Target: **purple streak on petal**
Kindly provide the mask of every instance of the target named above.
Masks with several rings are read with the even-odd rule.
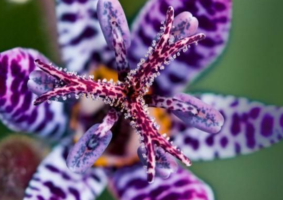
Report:
[[[192,47],[185,53],[176,58],[176,61],[166,67],[164,71],[153,84],[155,94],[167,96],[180,92],[186,85],[194,80],[197,76],[211,65],[222,53],[227,43],[231,24],[232,1],[228,0],[213,0],[209,1],[193,0],[167,0],[161,1],[157,0],[153,0],[147,2],[144,8],[138,16],[133,27],[133,41],[129,53],[129,60],[131,64],[131,67],[135,67],[141,57],[142,57],[146,54],[147,50],[159,29],[159,23],[164,20],[164,16],[169,5],[174,7],[176,16],[181,13],[188,11],[199,20],[199,32],[206,34],[206,39],[200,42],[198,47]],[[207,4],[203,3],[205,2],[210,2]]]
[[[98,168],[89,170],[84,174],[77,174],[72,172],[67,168],[65,159],[63,155],[70,150],[67,146],[60,145],[60,146],[55,147],[53,151],[47,156],[39,166],[36,172],[30,182],[26,190],[26,194],[29,196],[25,196],[24,200],[36,199],[37,200],[46,199],[50,200],[65,199],[73,199],[77,200],[92,199],[96,198],[104,189],[106,185],[107,179],[106,175],[102,170]]]
[[[212,200],[214,199],[212,191],[209,186],[199,179],[189,171],[184,169],[178,168],[177,172],[171,175],[168,179],[164,180],[158,176],[153,184],[148,184],[144,171],[141,165],[137,165],[135,166],[127,167],[120,169],[115,173],[110,182],[111,190],[116,194],[119,199],[124,200],[140,200],[144,199],[165,200],[181,199],[192,200],[198,199],[199,200]]]
[[[33,106],[32,102],[36,97],[27,87],[29,76],[36,68],[34,64],[34,60],[39,58],[47,62],[49,61],[37,51],[29,49],[16,48],[2,53],[0,55],[0,68],[1,73],[0,86],[0,105],[1,115],[0,113],[1,120],[5,125],[14,131],[33,133],[42,137],[57,138],[62,137],[66,129],[67,119],[64,109],[64,105],[57,103],[53,105],[44,104],[38,107]],[[46,116],[51,116],[47,118]]]
[[[218,134],[211,135],[207,133],[189,126],[184,129],[178,124],[183,123],[174,117],[172,117],[173,123],[172,132],[175,144],[183,150],[185,155],[189,157],[193,160],[211,160],[216,158],[216,154],[221,159],[233,157],[237,155],[248,154],[270,146],[280,141],[283,135],[283,128],[281,125],[281,117],[283,113],[283,108],[265,104],[255,101],[251,101],[246,98],[240,97],[226,96],[211,94],[202,94],[197,97],[204,102],[218,110],[221,110],[225,117],[225,122],[221,130]],[[230,106],[234,101],[238,101],[238,104],[235,108]],[[195,148],[195,143],[198,143],[198,148]]]

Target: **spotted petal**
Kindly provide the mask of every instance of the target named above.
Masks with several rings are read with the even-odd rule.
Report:
[[[121,5],[118,0],[99,0],[98,5],[98,18],[105,38],[107,42],[109,47],[115,51],[115,55],[116,67],[119,76],[119,80],[123,81],[127,74],[129,70],[129,64],[127,58],[127,49],[129,48],[131,40],[130,35],[129,26],[128,28],[127,20]]]
[[[130,45],[131,41],[129,28],[127,22],[127,20],[122,7],[118,0],[99,0],[98,3],[98,18],[105,38],[108,44],[111,48],[115,48],[113,46],[113,36],[112,31],[113,27],[118,27],[120,34],[122,35],[125,46],[127,49]]]
[[[96,65],[100,62],[103,61],[107,63],[111,61],[114,57],[114,54],[107,48],[107,44],[105,40],[98,21],[97,14],[97,4],[98,0],[86,0],[82,1],[66,0],[56,0],[56,8],[58,27],[59,43],[61,47],[63,59],[66,64],[68,69],[74,71],[81,73],[88,70],[89,66],[92,64]]]
[[[212,106],[220,111],[224,117],[225,122],[221,131],[217,134],[212,135],[188,126],[186,127],[176,120],[173,127],[175,144],[181,148],[184,152],[184,154],[195,160],[211,160],[215,158],[227,158],[242,154],[248,154],[269,146],[280,141],[283,137],[283,108],[264,104],[256,101],[251,101],[243,97],[239,98],[231,96],[226,96],[211,94],[203,94],[198,96],[202,101]]]
[[[48,62],[48,60],[35,50],[17,48],[1,53],[0,56],[0,77],[1,75],[0,84],[0,117],[2,122],[11,129],[16,132],[22,132],[35,133],[35,134],[43,137],[58,138],[62,136],[65,131],[67,123],[67,117],[64,111],[64,105],[59,103],[55,103],[51,105],[45,103],[37,107],[32,104],[32,101],[37,97],[27,88],[27,83],[29,79],[29,74],[36,69],[34,62],[34,60],[39,58]]]
[[[147,50],[160,28],[161,23],[165,18],[166,12],[169,6],[173,6],[175,12],[175,16],[183,12],[188,11],[199,21],[199,26],[198,31],[206,35],[206,39],[200,42],[198,47],[192,46],[186,54],[182,54],[173,62],[168,66],[164,70],[154,83],[154,90],[155,94],[164,95],[171,95],[175,93],[179,93],[187,84],[195,79],[200,73],[206,69],[219,57],[227,43],[230,28],[231,16],[231,9],[232,5],[231,0],[211,0],[207,1],[195,0],[152,0],[147,2],[144,8],[138,16],[133,27],[133,39],[129,54],[129,59],[131,62],[131,67],[135,67],[139,61],[140,58],[146,54]]]
[[[181,168],[178,168],[177,172],[164,181],[164,180],[160,178],[156,178],[155,182],[150,185],[147,181],[145,171],[139,164],[135,166],[127,167],[118,170],[113,177],[110,183],[111,185],[111,189],[117,198],[123,200],[174,200],[213,200],[214,198],[213,193],[210,187],[190,172]]]
[[[36,173],[33,176],[26,191],[24,200],[40,200],[63,199],[79,199],[88,200],[96,198],[102,192],[105,187],[107,180],[105,175],[102,169],[98,168],[94,168],[90,170],[86,173],[82,175],[73,173],[67,168],[65,159],[68,153],[68,147],[61,145],[56,147],[43,161],[38,168]]]
[[[96,160],[100,157],[109,144],[112,138],[112,133],[110,130],[114,124],[118,119],[118,115],[115,110],[111,110],[105,118],[104,117],[103,123],[93,125],[80,139],[74,146],[67,158],[67,165],[71,171],[79,173],[83,173],[94,164]]]

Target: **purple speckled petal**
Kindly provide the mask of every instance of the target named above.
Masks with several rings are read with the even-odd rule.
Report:
[[[122,7],[118,0],[99,0],[98,3],[98,18],[105,38],[109,46],[109,47],[114,48],[113,43],[113,34],[112,29],[117,26],[119,30],[123,38],[123,39],[126,49],[130,46],[131,42],[130,33],[126,18]]]
[[[195,160],[211,160],[217,158],[228,158],[243,154],[248,154],[270,146],[280,141],[283,137],[283,108],[265,104],[255,101],[251,101],[246,98],[240,97],[226,96],[211,94],[202,94],[197,97],[202,101],[212,106],[221,112],[225,120],[222,130],[217,134],[212,135],[188,126],[186,127],[178,121],[174,120],[172,133],[173,132],[174,143],[183,150],[184,154]]]
[[[218,133],[221,129],[224,123],[224,119],[222,115],[217,109],[212,106],[205,103],[199,99],[193,96],[186,94],[182,93],[182,94],[175,95],[173,98],[185,103],[187,103],[191,105],[197,109],[197,113],[192,115],[190,112],[185,112],[176,110],[172,112],[187,125],[194,127],[206,132],[213,133]]]
[[[162,148],[157,148],[155,149],[156,161],[156,166],[155,170],[156,172],[156,176],[163,178],[163,179],[167,179],[172,173],[176,172],[178,165],[174,158],[169,154],[165,152]],[[145,148],[139,147],[137,152],[140,160],[143,165],[146,166],[147,163],[146,152]]]
[[[112,138],[112,132],[108,130],[108,131],[104,132],[100,132],[99,125],[100,124],[96,124],[91,127],[80,139],[74,146],[69,155],[68,154],[67,164],[68,168],[72,171],[78,173],[83,173],[92,166],[95,162],[102,154],[109,144]]]
[[[67,66],[68,70],[76,71],[82,73],[89,70],[90,65],[95,66],[101,62],[105,64],[109,64],[113,62],[114,57],[114,53],[110,51],[105,40],[100,26],[98,21],[97,12],[97,4],[98,0],[80,0],[76,1],[72,0],[56,0],[57,27],[58,27],[59,42],[62,52],[63,59]]]
[[[67,165],[70,170],[77,173],[82,173],[89,169],[102,154],[107,147],[110,142],[112,138],[112,133],[110,130],[115,123],[118,119],[118,113],[113,109],[108,112],[108,113],[101,124],[96,124],[91,127],[80,139],[74,146],[68,156],[67,161]]]
[[[53,151],[42,161],[33,177],[30,181],[28,186],[25,192],[25,196],[24,200],[51,200],[55,199],[78,200],[93,200],[100,195],[106,186],[107,178],[103,170],[99,168],[93,168],[84,174],[77,174],[72,172],[67,168],[65,160],[69,150],[66,146],[61,145],[56,147],[55,147]]]
[[[150,184],[147,181],[145,171],[141,165],[134,165],[136,166],[126,167],[118,170],[114,175],[110,182],[111,189],[118,198],[122,200],[184,200],[214,200],[214,196],[212,191],[210,187],[205,183],[199,179],[193,174],[187,170],[181,169],[183,168],[178,168],[177,172],[171,175],[168,179],[164,180],[161,178],[157,177],[154,183]]]
[[[27,88],[27,83],[29,79],[29,74],[36,69],[34,62],[34,60],[39,58],[48,62],[48,60],[35,50],[16,48],[0,54],[0,71],[1,77],[0,82],[0,117],[2,122],[8,127],[14,131],[19,132],[24,132],[33,133],[41,137],[58,138],[62,137],[66,129],[68,118],[65,113],[63,104],[57,102],[51,105],[45,103],[37,107],[32,104],[33,100],[37,97]]]
[[[172,38],[170,38],[170,42],[174,42],[184,38],[192,35],[196,33],[198,28],[198,20],[189,12],[183,12],[176,16],[173,23],[173,27],[171,31],[171,34]]]
[[[177,15],[185,11],[191,12],[193,16],[197,18],[199,22],[199,26],[198,31],[206,35],[206,39],[200,42],[197,47],[193,46],[185,53],[176,58],[176,60],[166,67],[162,73],[153,84],[155,94],[166,96],[178,93],[183,90],[186,85],[191,82],[202,72],[206,69],[219,57],[227,43],[229,33],[230,29],[232,5],[231,0],[211,0],[207,1],[195,0],[165,0],[161,1],[157,0],[152,0],[147,2],[144,8],[138,16],[133,27],[133,34],[132,38],[136,38],[132,42],[129,52],[129,60],[133,69],[137,64],[140,58],[144,56],[160,28],[160,23],[164,20],[166,12],[169,6],[173,6],[176,15]]]

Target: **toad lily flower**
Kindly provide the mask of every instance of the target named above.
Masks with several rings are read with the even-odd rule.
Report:
[[[118,199],[134,200],[151,199],[195,199],[214,200],[210,187],[190,172],[177,165],[174,156],[190,166],[188,158],[195,160],[211,160],[215,158],[224,158],[250,153],[279,141],[282,137],[283,109],[242,98],[209,94],[201,94],[196,97],[186,94],[179,94],[180,90],[211,65],[222,52],[227,42],[231,18],[231,0],[211,0],[206,2],[198,0],[152,0],[147,2],[134,24],[131,37],[123,11],[118,1],[112,0],[58,0],[56,4],[59,37],[63,58],[66,63],[67,70],[54,67],[46,58],[34,50],[14,49],[0,54],[1,81],[0,94],[1,121],[14,131],[34,133],[39,136],[54,139],[61,142],[39,166],[26,191],[25,200],[36,199],[93,199],[100,194],[109,179],[110,189]],[[98,80],[103,76],[108,76],[117,70],[119,81]],[[160,129],[150,117],[150,113],[155,113]],[[74,136],[75,145],[62,138]],[[136,131],[140,137],[141,145],[137,144]],[[201,33],[196,35],[198,20]],[[165,111],[154,109],[148,107],[162,107]],[[103,106],[98,99],[102,99],[107,106]],[[165,138],[159,134],[167,131]],[[171,137],[173,145],[166,139]],[[141,162],[136,159],[137,151]],[[187,46],[200,41],[198,45]],[[69,120],[71,131],[66,124]],[[80,98],[79,103],[73,102]],[[119,116],[124,115],[126,120]]]
[[[182,161],[185,165],[190,166],[191,164],[188,158],[178,149],[169,142],[166,135],[163,136],[158,133],[158,125],[150,117],[145,99],[146,94],[154,79],[164,67],[163,65],[176,57],[184,49],[190,45],[204,39],[204,34],[198,34],[191,36],[186,36],[195,32],[197,20],[191,16],[190,12],[183,12],[174,19],[174,11],[173,7],[169,7],[166,13],[164,25],[159,29],[163,30],[157,34],[158,38],[150,48],[150,52],[146,61],[142,60],[138,65],[138,68],[130,71],[126,55],[127,48],[130,46],[128,38],[124,39],[129,33],[124,14],[118,1],[114,0],[100,0],[98,3],[98,17],[104,34],[109,46],[115,51],[115,59],[117,64],[118,76],[122,82],[113,83],[113,81],[95,81],[89,78],[74,75],[74,73],[66,72],[55,68],[39,60],[34,61],[41,70],[54,78],[54,88],[41,95],[35,100],[34,104],[37,105],[47,100],[60,98],[65,99],[69,96],[79,96],[83,94],[89,96],[93,99],[102,98],[105,103],[110,105],[112,109],[108,113],[100,125],[95,125],[89,129],[74,147],[68,158],[68,166],[72,171],[79,172],[83,172],[92,165],[104,151],[112,138],[112,134],[110,130],[119,117],[119,114],[124,114],[125,118],[129,120],[131,124],[141,137],[141,148],[140,150],[141,160],[146,164],[149,182],[153,181],[155,175],[156,159],[156,151],[160,158],[166,157],[165,152],[169,153]],[[150,102],[150,106],[161,107],[171,111],[180,112],[176,115],[186,115],[191,118],[195,118],[193,125],[201,127],[206,130],[213,132],[218,132],[223,124],[223,119],[222,115],[208,106],[196,101],[187,102],[177,98],[147,95],[146,100]],[[161,161],[170,169],[170,163],[165,162],[169,159]],[[30,88],[33,88],[33,82],[30,82]],[[37,85],[35,81],[35,88],[35,92]],[[59,82],[56,86],[56,81]],[[165,151],[157,150],[161,149]]]

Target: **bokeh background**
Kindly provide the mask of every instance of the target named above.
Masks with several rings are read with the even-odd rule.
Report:
[[[211,70],[208,71],[195,82],[187,88],[189,92],[206,91],[213,91],[219,93],[243,96],[270,104],[283,106],[283,92],[282,88],[283,82],[282,76],[283,72],[283,25],[283,1],[277,0],[238,0],[233,2],[233,16],[232,29],[229,43],[224,53]],[[190,169],[213,187],[217,200],[278,200],[283,198],[283,141],[268,149],[250,155],[224,160],[218,160],[210,162],[195,162]],[[14,3],[10,0],[0,0],[0,52],[17,46],[28,47],[37,49],[50,58],[60,64],[60,57],[57,49],[55,24],[51,22],[55,14],[52,7],[48,7],[50,0],[30,0],[25,4]],[[145,0],[120,0],[130,23],[145,2]],[[12,133],[1,124],[0,131],[0,141]],[[112,198],[106,190],[98,200],[111,200]]]

